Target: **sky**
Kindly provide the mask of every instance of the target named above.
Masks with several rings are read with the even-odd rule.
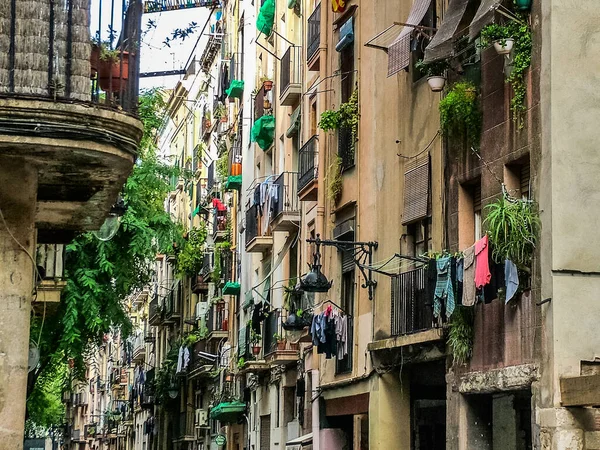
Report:
[[[144,14],[142,18],[142,30],[143,36],[141,46],[141,72],[150,72],[183,69],[188,59],[201,30],[208,17],[210,8],[192,8],[183,10]],[[108,40],[109,36],[108,32],[113,1],[115,5],[114,20],[114,29],[119,35],[121,27],[120,18],[122,13],[121,6],[121,0],[92,0],[91,35],[95,34],[99,27],[100,7],[102,14],[102,40]],[[181,76],[140,78],[140,88],[147,88],[160,86],[169,89],[175,87]],[[163,43],[166,37],[170,36],[176,28],[186,28],[192,21],[197,23],[198,28],[195,33],[183,40],[177,40],[170,43],[170,48]],[[155,26],[149,26],[149,21],[153,22]],[[195,53],[199,55],[198,48]]]

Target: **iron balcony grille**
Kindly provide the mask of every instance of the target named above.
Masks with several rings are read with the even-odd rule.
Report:
[[[259,218],[258,213],[258,205],[253,205],[247,209],[246,214],[245,242],[245,245],[248,246],[253,239],[257,237],[258,233],[258,222]]]
[[[227,229],[227,211],[219,211],[215,208],[213,215],[213,238],[219,232],[225,232]]]
[[[290,46],[284,55],[281,60],[280,87],[280,97],[283,95],[291,84],[300,84],[301,80],[300,74],[301,72],[301,47],[294,46]]]
[[[264,87],[261,87],[257,93],[254,100],[254,121],[258,120],[258,119],[264,115],[264,102],[266,94]]]
[[[213,161],[208,168],[208,173],[207,188],[208,192],[211,192],[214,186],[215,182],[215,162]]]
[[[275,350],[277,345],[277,341],[274,335],[276,334],[282,335],[283,331],[282,329],[280,315],[281,317],[281,310],[272,310],[264,321],[263,330],[263,354],[267,355],[271,353]]]
[[[352,130],[351,128],[346,127],[338,129],[338,155],[341,159],[341,166],[342,170],[349,169],[355,165],[355,142]]]
[[[221,271],[221,278],[225,283],[233,280],[232,274],[233,266],[233,252],[229,249],[220,249]]]
[[[320,31],[321,9],[321,4],[319,3],[311,15],[308,20],[307,47],[307,60],[310,60],[314,56],[318,49],[320,45]]]
[[[315,135],[309,139],[309,141],[299,150],[299,170],[298,191],[302,191],[311,181],[317,179],[318,175],[317,168],[315,163],[318,155],[317,148],[318,137]]]
[[[273,212],[272,217],[273,219],[277,217],[282,213],[287,212],[299,212],[299,202],[297,185],[298,181],[298,174],[294,172],[282,172],[274,183],[277,190],[277,194],[273,202],[272,207]]]
[[[433,314],[433,292],[429,292],[427,288],[427,268],[425,267],[405,272],[391,278],[391,332],[392,336],[397,336],[404,335],[426,330],[431,329],[437,326]]]

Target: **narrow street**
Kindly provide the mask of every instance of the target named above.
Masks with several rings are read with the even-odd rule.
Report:
[[[531,0],[1,0],[0,15],[0,450],[600,450],[600,270],[597,225],[600,221],[600,107],[595,87],[600,69],[600,5],[590,1]]]

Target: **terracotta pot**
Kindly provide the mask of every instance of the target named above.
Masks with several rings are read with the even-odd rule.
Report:
[[[263,108],[266,109],[271,109],[271,102],[269,100],[265,99],[263,102]]]
[[[232,163],[231,170],[231,174],[232,176],[236,176],[241,175],[242,171],[242,164],[240,163]]]
[[[514,40],[510,38],[503,40],[504,41],[500,40],[496,40],[493,44],[495,49],[497,53],[501,55],[505,55],[510,53],[512,49],[514,44]]]
[[[295,351],[299,350],[299,348],[300,344],[298,343],[290,343],[290,349],[293,350],[297,350]]]
[[[227,123],[228,119],[229,118],[225,115],[220,118],[222,119],[220,119],[222,123]]]
[[[445,77],[441,76],[432,76],[427,78],[427,81],[430,87],[433,92],[437,92],[442,91],[445,85],[446,81]]]
[[[105,60],[99,60],[98,75],[99,83],[102,90],[108,92],[117,92],[125,88],[128,80],[129,66],[129,52],[122,52],[122,65],[120,57],[117,61]]]
[[[93,77],[98,71],[99,66],[100,62],[100,51],[101,51],[99,46],[95,44],[92,44],[90,59],[91,77]]]
[[[277,344],[277,350],[285,350],[286,344],[286,342],[284,341],[278,341]]]
[[[260,353],[261,347],[262,346],[253,346],[252,349],[252,351],[254,355],[258,355]]]
[[[263,87],[266,92],[271,91],[273,87],[273,81],[269,80],[263,82]]]

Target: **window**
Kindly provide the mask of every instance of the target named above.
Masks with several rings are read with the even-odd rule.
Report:
[[[313,96],[310,100],[310,111],[309,115],[310,125],[310,136],[318,135],[316,134],[318,133],[317,126],[318,122],[317,115],[317,105],[316,96]]]
[[[461,185],[459,190],[458,207],[458,243],[461,250],[469,247],[483,236],[482,221],[481,181],[478,179],[472,182]]]
[[[351,96],[354,89],[354,71],[355,67],[354,58],[354,42],[345,48],[340,53],[340,66],[341,88],[341,102],[344,103],[348,101]]]
[[[426,74],[414,67],[418,61],[424,59],[424,52],[431,39],[432,32],[434,31],[425,29],[421,32],[415,33],[416,37],[411,40],[411,63],[412,81],[415,82],[421,79]],[[425,27],[436,28],[436,2],[432,0],[430,3],[429,8],[419,25]]]
[[[408,251],[411,256],[420,256],[432,250],[431,231],[431,218],[428,218],[408,225]]]
[[[509,195],[516,198],[529,199],[530,197],[530,170],[529,155],[519,160],[504,167],[504,182]]]
[[[341,307],[346,312],[348,317],[347,334],[347,341],[348,353],[346,357],[342,359],[336,358],[336,374],[344,374],[352,371],[353,335],[353,315],[355,291],[355,275],[354,252],[352,249],[342,251],[342,266],[341,289]],[[354,239],[353,233],[350,240]]]

